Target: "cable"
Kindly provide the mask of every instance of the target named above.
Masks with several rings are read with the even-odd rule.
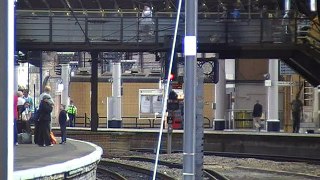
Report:
[[[167,81],[165,88],[165,95],[163,101],[163,105],[161,121],[159,136],[157,148],[156,157],[153,174],[153,180],[155,180],[156,176],[157,169],[159,157],[160,148],[161,144],[161,139],[163,132],[163,128],[165,115],[167,108],[167,103],[169,91],[170,79],[168,78]],[[169,68],[167,78],[168,76],[169,78],[171,73],[172,67],[174,54],[175,50],[176,40],[178,28],[179,23],[180,15],[182,0],[179,0],[178,12],[177,14],[175,28],[173,43],[171,52]]]
[[[82,32],[85,37],[87,43],[88,42],[90,44],[89,38],[80,24],[77,17],[76,17],[72,8],[71,7],[70,2],[69,4],[68,0],[65,0],[66,4],[67,4],[68,8],[70,11],[72,15],[76,21],[76,22],[79,26]]]

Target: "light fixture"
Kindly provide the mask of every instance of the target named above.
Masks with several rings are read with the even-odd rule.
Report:
[[[317,11],[317,1],[315,0],[310,0],[310,10],[313,12]]]

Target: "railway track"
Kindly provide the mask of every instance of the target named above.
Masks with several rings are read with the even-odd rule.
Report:
[[[308,174],[308,171],[304,172],[298,172],[294,170],[290,169],[286,170],[272,170],[267,168],[269,167],[264,168],[250,167],[246,165],[222,164],[208,162],[210,163],[204,163],[204,172],[203,170],[205,180],[209,180],[213,179],[216,180],[251,179],[274,179],[307,180],[311,180],[320,179],[319,175],[312,174]],[[177,172],[178,176],[173,174],[167,171],[169,173],[164,175],[172,175],[171,179],[181,179],[182,175],[182,171],[183,165],[179,163],[174,159],[162,160],[158,160],[159,167],[164,165],[166,169],[176,169],[173,171]],[[154,159],[146,157],[134,156],[126,156],[118,159],[128,164],[132,163],[138,165],[145,166],[145,163],[149,163],[149,169],[154,165]],[[130,177],[125,178],[127,179],[144,179],[150,179],[152,176],[152,171],[148,170],[147,175],[142,177],[141,175],[133,175]],[[168,177],[160,177],[161,172],[157,174],[158,179],[168,179]],[[115,169],[114,172],[119,172],[124,170],[119,169]],[[233,153],[232,158],[236,157]],[[173,160],[175,162],[169,162]]]
[[[205,178],[209,180],[228,180],[228,178],[227,178],[221,174],[216,171],[208,169],[205,169],[203,170]],[[128,156],[126,157],[122,157],[122,159],[124,159],[132,161],[136,161],[147,162],[154,163],[154,159],[147,158],[143,157],[132,156]],[[167,166],[169,168],[183,169],[183,165],[182,164],[165,161],[160,161],[162,160],[158,161],[158,164],[161,165]]]
[[[115,162],[113,161],[101,160],[98,166],[97,173],[97,179],[106,180],[125,180],[144,179],[146,180],[153,176],[153,171],[148,169],[143,168],[126,164]],[[163,173],[157,172],[157,180],[174,180],[174,178]]]
[[[300,162],[318,165],[320,165],[320,159],[314,159],[302,157],[287,156],[277,155],[256,154],[243,153],[229,152],[222,152],[208,151],[204,151],[204,155],[209,156],[213,156],[211,155],[218,156],[226,157],[239,158],[252,158],[265,160],[269,160],[283,162]],[[153,153],[154,149],[143,149],[139,148],[141,149],[132,149],[132,151],[149,153]],[[182,151],[175,151],[175,153],[182,153]],[[164,149],[162,152],[165,153]]]
[[[295,180],[316,180],[320,179],[320,176],[311,175],[311,174],[293,172],[277,170],[273,170],[257,168],[241,166],[231,167],[233,166],[224,166],[222,169],[221,166],[216,164],[214,165],[210,165],[206,164],[205,167],[210,169],[214,169],[218,171],[226,177],[231,180],[236,179],[236,180],[257,179],[274,179]]]
[[[204,155],[211,155],[227,157],[238,158],[252,158],[259,159],[276,161],[283,162],[300,162],[318,165],[320,165],[320,159],[315,159],[300,157],[287,156],[275,155],[256,154],[241,153],[225,152],[204,152]]]

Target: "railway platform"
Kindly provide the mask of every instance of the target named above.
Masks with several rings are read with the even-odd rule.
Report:
[[[14,180],[31,179],[96,179],[96,169],[97,165],[101,158],[103,152],[101,148],[95,144],[83,141],[68,139],[66,144],[55,144],[52,146],[44,147],[40,147],[35,144],[20,144],[14,147]]]

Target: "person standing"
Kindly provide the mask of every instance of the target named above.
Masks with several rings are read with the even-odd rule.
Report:
[[[65,110],[65,105],[61,104],[60,109],[59,118],[59,122],[61,133],[61,140],[60,144],[65,144],[66,142],[66,134],[67,118],[67,112]]]
[[[254,126],[255,124],[256,129],[260,131],[261,129],[261,119],[263,107],[262,106],[259,102],[259,100],[257,100],[255,106],[254,104],[253,112],[252,116],[253,115]]]
[[[29,107],[28,108],[30,112],[33,112],[34,108],[33,110],[33,100],[31,96],[29,96],[29,90],[28,89],[24,89],[23,92],[23,98],[25,101],[25,102],[29,103]]]
[[[300,125],[301,114],[302,110],[303,104],[299,98],[300,97],[296,96],[296,99],[292,101],[291,105],[292,109],[293,126],[293,133],[299,133]]]
[[[52,100],[50,93],[51,91],[51,87],[50,86],[46,86],[45,85],[44,90],[42,94],[41,93],[39,97],[40,103],[42,101],[44,96],[46,95],[50,97],[51,98],[46,101],[51,105],[55,105],[54,104],[53,98]]]
[[[69,124],[70,122],[69,126],[71,127],[75,127],[75,118],[77,113],[77,109],[72,100],[70,100],[70,105],[68,107],[67,111],[69,119]]]
[[[22,131],[24,132],[31,133],[30,122],[29,122],[31,115],[30,108],[29,110],[30,104],[27,102],[25,102],[24,105],[24,110],[21,114]]]
[[[50,139],[50,131],[51,117],[51,113],[53,109],[53,105],[50,102],[51,97],[48,95],[43,95],[42,100],[39,106],[39,123],[37,142],[39,146],[52,146]]]
[[[23,95],[22,91],[17,91],[17,113],[18,111],[17,120],[17,131],[18,133],[22,133],[22,113],[25,109],[24,103],[25,105],[25,100],[23,99]]]

